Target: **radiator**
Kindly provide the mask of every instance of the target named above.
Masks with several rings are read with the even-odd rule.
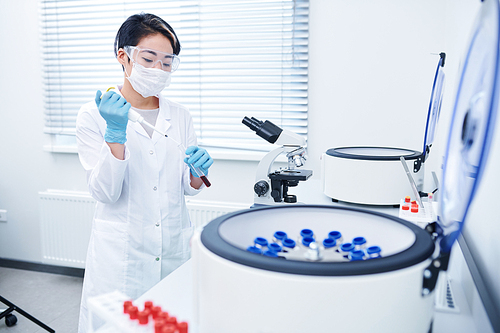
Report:
[[[84,268],[88,244],[90,237],[91,227],[96,201],[87,193],[83,192],[48,190],[39,193],[42,254],[42,263],[69,267]]]
[[[42,263],[69,267],[84,268],[89,239],[96,201],[86,192],[54,190],[48,190],[44,192],[39,192],[42,254]],[[233,203],[187,199],[186,203],[192,223],[196,228],[202,227],[217,217],[234,211],[249,208],[250,204]]]
[[[214,219],[220,216],[237,210],[246,209],[250,208],[251,204],[236,203],[232,203],[212,201],[206,201],[190,199],[186,199],[186,203],[189,213],[191,221],[195,228],[203,227],[209,222]]]

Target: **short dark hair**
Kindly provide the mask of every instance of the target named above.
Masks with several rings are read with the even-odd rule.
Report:
[[[179,55],[181,47],[176,34],[172,27],[162,19],[154,14],[141,13],[130,16],[120,27],[115,38],[114,47],[115,56],[117,56],[118,50],[126,46],[136,46],[143,37],[160,33],[166,37],[171,43],[175,55]]]

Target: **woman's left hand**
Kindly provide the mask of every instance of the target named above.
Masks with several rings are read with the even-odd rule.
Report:
[[[213,160],[207,151],[203,148],[196,146],[191,146],[186,149],[185,154],[188,155],[183,161],[189,165],[191,170],[191,174],[196,177],[200,177],[194,169],[193,171],[193,167],[198,168],[206,175],[208,174],[208,170],[213,163]]]

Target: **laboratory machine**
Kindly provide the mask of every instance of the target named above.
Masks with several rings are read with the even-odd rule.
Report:
[[[445,53],[440,53],[439,59],[433,83],[425,130],[423,150],[419,151],[403,148],[363,146],[341,147],[328,149],[322,156],[322,176],[324,194],[336,201],[340,201],[368,205],[399,205],[400,199],[405,197],[411,190],[400,162],[401,156],[405,159],[408,167],[412,172],[419,191],[423,191],[424,175],[424,165],[430,154],[440,113],[444,82],[444,67],[446,57]]]
[[[487,170],[500,156],[499,150],[493,151],[491,147],[500,148],[500,127],[497,115],[500,92],[499,47],[499,0],[486,0],[482,3],[463,62],[444,159],[438,220],[424,228],[395,216],[350,206],[290,205],[275,205],[234,212],[211,221],[204,229],[196,232],[192,241],[194,308],[195,318],[201,333],[212,332],[385,332],[413,332],[426,333],[432,331],[435,289],[439,272],[447,270],[452,246],[460,235],[469,210],[479,184],[489,182]]]
[[[297,196],[288,193],[289,187],[297,186],[300,181],[304,181],[311,177],[313,170],[296,169],[303,166],[307,157],[306,152],[304,147],[306,143],[305,139],[297,134],[279,127],[267,120],[264,122],[253,117],[251,118],[245,117],[241,122],[254,131],[259,136],[269,142],[280,146],[265,155],[258,165],[254,187],[254,205],[270,205],[286,203],[297,203]],[[272,171],[273,164],[277,157],[285,152],[289,163],[287,167]]]

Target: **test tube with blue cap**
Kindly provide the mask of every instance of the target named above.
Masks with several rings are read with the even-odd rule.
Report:
[[[351,250],[348,255],[348,259],[351,261],[360,261],[364,260],[365,252],[361,250]]]
[[[355,247],[355,250],[363,250],[365,247],[366,249],[366,239],[363,237],[355,237],[352,242],[352,243]]]
[[[378,246],[371,246],[366,249],[366,252],[368,259],[373,259],[382,257],[381,256],[381,248]]]
[[[276,231],[273,236],[273,241],[276,242],[281,242],[285,239],[287,239],[287,234],[285,232],[281,231]]]
[[[344,243],[340,245],[340,252],[344,257],[348,258],[350,252],[354,250],[354,245],[351,243]]]
[[[325,249],[325,250],[334,249],[336,245],[336,240],[331,238],[327,238],[323,240],[323,245]]]
[[[254,246],[263,250],[268,246],[268,240],[262,237],[256,237],[254,240]]]
[[[343,240],[343,238],[341,232],[337,231],[331,231],[330,233],[329,231],[328,237],[335,240],[337,244],[341,244]]]
[[[150,128],[165,137],[173,141],[181,151],[185,155],[186,148],[183,144],[178,142],[156,127],[145,121],[143,117],[137,112],[130,108],[128,114],[128,119],[133,122],[137,122],[145,126]],[[199,167],[195,167],[193,164],[189,164],[191,168],[196,175],[193,175],[198,177],[202,180],[206,187],[210,187],[211,184],[206,176],[203,172]],[[111,87],[106,90],[106,92],[115,90],[116,92],[116,87]]]

